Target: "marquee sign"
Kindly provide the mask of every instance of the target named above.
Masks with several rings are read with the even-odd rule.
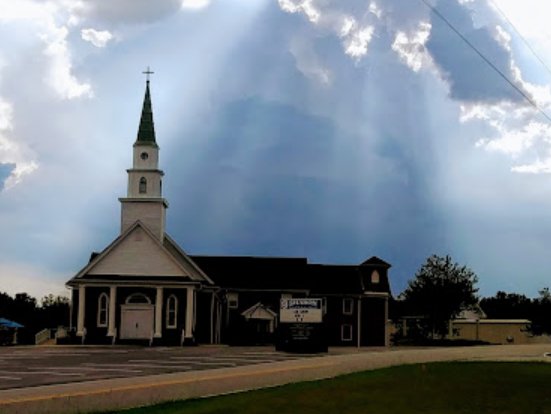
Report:
[[[321,323],[323,318],[322,305],[322,299],[309,299],[281,299],[280,322],[285,323]]]

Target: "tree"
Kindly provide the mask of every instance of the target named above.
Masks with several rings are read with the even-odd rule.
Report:
[[[531,320],[532,320],[531,330],[534,334],[538,335],[547,334],[551,334],[551,293],[549,288],[546,287],[539,291],[539,298],[533,300],[533,304],[534,308]]]
[[[423,316],[422,327],[425,336],[437,334],[443,337],[447,335],[449,321],[458,316],[461,311],[479,302],[476,294],[478,290],[475,286],[478,281],[476,274],[466,266],[460,267],[457,263],[453,263],[450,256],[441,257],[434,255],[427,259],[426,263],[417,272],[415,279],[408,281],[408,286],[401,296],[409,312],[414,312],[414,316]]]
[[[52,328],[60,326],[68,326],[69,324],[70,303],[69,298],[62,296],[55,296],[51,294],[47,296],[44,296],[41,300],[41,305],[39,311],[42,325],[46,328]]]
[[[499,290],[494,297],[483,298],[480,302],[480,305],[489,319],[531,319],[533,308],[532,301],[524,295],[513,293],[507,293]]]

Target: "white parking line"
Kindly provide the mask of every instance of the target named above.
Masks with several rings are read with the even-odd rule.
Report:
[[[43,359],[40,357],[33,357],[15,356],[2,356],[0,359],[2,361],[22,360],[30,360]]]
[[[82,376],[85,374],[75,373],[65,373],[51,372],[47,371],[43,372],[28,371],[22,372],[4,371],[0,371],[0,374],[7,373],[7,374],[24,375],[44,375],[65,376]]]
[[[230,357],[204,357],[200,359],[205,361],[213,362],[217,361],[221,363],[229,362],[233,361],[234,362],[243,362],[251,364],[258,363],[265,363],[276,362],[279,360],[267,359],[252,359],[248,358]],[[194,363],[197,358],[194,359],[189,357],[171,357],[171,359],[180,360],[184,360],[189,363]]]
[[[286,356],[286,355],[280,352],[243,352],[244,355],[265,355],[265,356],[269,355],[273,355]]]
[[[107,371],[118,372],[137,373],[141,373],[141,370],[126,369],[112,368],[104,368],[84,367],[81,366],[77,367],[31,367],[28,369],[35,369],[50,370],[48,369],[57,370],[73,370],[94,371]]]
[[[216,365],[233,366],[237,366],[237,364],[223,361],[219,362],[211,361],[188,361],[184,362],[187,364],[198,365]],[[181,362],[177,361],[169,361],[147,360],[131,360],[128,362],[151,362],[161,364],[168,364],[167,367],[168,368],[172,366],[177,366],[181,364]]]
[[[53,352],[46,352],[44,353],[48,356],[65,356],[63,357],[70,356],[88,356],[91,354],[85,353],[71,353]]]
[[[103,367],[118,367],[125,368],[132,367],[143,368],[166,369],[176,368],[181,369],[190,369],[191,367],[187,365],[168,366],[149,364],[106,364],[92,363],[88,363],[84,365],[91,366],[100,368]]]

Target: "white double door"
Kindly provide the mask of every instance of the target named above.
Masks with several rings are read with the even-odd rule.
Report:
[[[151,339],[154,327],[153,323],[154,321],[154,305],[123,305],[121,311],[121,326],[120,339]]]

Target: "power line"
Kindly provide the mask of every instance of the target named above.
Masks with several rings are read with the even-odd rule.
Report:
[[[551,123],[551,117],[544,112],[529,96],[518,87],[501,71],[487,58],[467,39],[455,28],[451,22],[447,19],[433,6],[426,1],[428,0],[420,0],[451,29],[472,49],[493,69],[512,87],[521,95],[525,98],[526,101],[538,111]]]
[[[524,43],[529,49],[532,53],[539,61],[544,67],[551,76],[551,71],[544,61],[543,60],[530,45],[526,39],[520,32],[512,22],[505,14],[503,11],[497,4],[494,0],[490,0],[490,1],[493,5],[499,12],[502,16],[514,30]]]

